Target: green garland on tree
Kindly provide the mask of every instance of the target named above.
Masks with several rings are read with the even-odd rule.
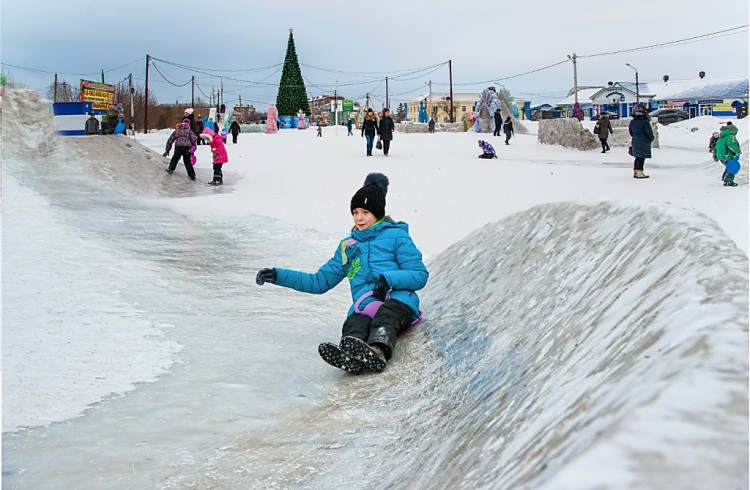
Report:
[[[300,108],[306,115],[311,116],[306,88],[302,76],[297,56],[292,31],[290,28],[289,39],[278,92],[276,100],[277,109],[280,116],[296,116]]]

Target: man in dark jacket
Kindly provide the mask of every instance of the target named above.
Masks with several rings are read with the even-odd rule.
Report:
[[[238,134],[241,132],[241,128],[239,124],[238,124],[236,120],[233,120],[230,126],[229,130],[232,135],[232,140],[234,145],[235,144],[237,143]]]
[[[654,139],[654,134],[651,126],[651,122],[646,109],[641,103],[634,107],[632,114],[633,118],[629,125],[629,133],[631,137],[631,148],[634,159],[634,178],[641,179],[649,178],[649,176],[644,174],[644,164],[646,158],[651,158],[651,144]]]
[[[382,117],[379,123],[378,133],[383,145],[383,152],[385,156],[388,156],[390,147],[390,143],[393,138],[393,132],[395,129],[395,125],[393,120],[390,115],[389,108],[383,109]]]
[[[86,120],[85,127],[85,135],[99,135],[99,130],[100,124],[98,120],[93,112],[90,113],[90,118]]]
[[[503,124],[502,115],[500,108],[498,108],[494,114],[494,119],[495,129],[493,135],[494,136],[500,136],[502,129]]]

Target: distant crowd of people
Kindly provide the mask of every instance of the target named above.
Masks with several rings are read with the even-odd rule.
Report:
[[[196,146],[203,144],[211,146],[214,169],[214,179],[209,184],[223,185],[222,165],[228,161],[225,145],[228,134],[232,134],[232,143],[236,145],[241,131],[241,125],[233,119],[228,131],[221,131],[218,122],[200,115],[196,118],[192,108],[188,108],[168,140],[164,156],[168,156],[174,144],[175,150],[166,172],[173,173],[181,157],[189,177],[195,181],[194,165]],[[645,160],[652,157],[651,147],[655,137],[647,107],[639,103],[632,109],[628,130],[631,139],[628,154],[633,157],[633,178],[646,179],[651,177],[644,173]],[[740,145],[736,137],[738,127],[730,121],[722,125],[718,132],[713,133],[709,141],[709,149],[715,161],[721,163],[724,168],[721,179],[725,186],[732,187],[738,186],[734,179],[739,169]],[[387,107],[377,114],[372,108],[367,108],[360,126],[360,132],[366,143],[366,156],[373,156],[373,149],[382,150],[384,157],[389,155],[396,126]],[[93,111],[85,123],[85,135],[107,134],[120,134],[125,132],[123,108],[121,103],[110,105],[100,124]],[[601,113],[593,131],[600,141],[602,154],[611,151],[608,139],[614,132],[608,113]],[[499,107],[493,115],[494,123],[493,136],[505,135],[505,144],[509,145],[515,133],[511,116],[504,118]],[[480,139],[478,143],[482,151],[478,158],[487,159],[497,159],[497,152],[488,141]],[[354,120],[346,120],[347,136],[353,135]],[[435,118],[430,118],[428,125],[428,133],[435,133]],[[317,137],[322,137],[322,125],[317,123]],[[271,122],[277,127],[278,120]]]

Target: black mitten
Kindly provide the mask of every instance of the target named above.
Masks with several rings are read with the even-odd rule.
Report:
[[[169,155],[169,151],[165,151],[163,154],[163,157],[168,157]]]
[[[276,282],[277,276],[276,272],[274,268],[265,268],[260,270],[257,274],[256,278],[256,282],[258,285],[262,285],[267,282],[272,283],[272,284]]]
[[[373,292],[373,296],[381,301],[385,301],[387,295],[391,288],[385,278],[381,275],[372,291]]]

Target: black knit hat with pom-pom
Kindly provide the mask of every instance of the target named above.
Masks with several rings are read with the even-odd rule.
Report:
[[[365,179],[363,187],[358,190],[352,198],[350,208],[352,212],[356,208],[362,208],[369,211],[379,220],[385,217],[385,208],[386,202],[385,197],[387,193],[389,182],[388,178],[384,175],[380,173],[369,173]]]

